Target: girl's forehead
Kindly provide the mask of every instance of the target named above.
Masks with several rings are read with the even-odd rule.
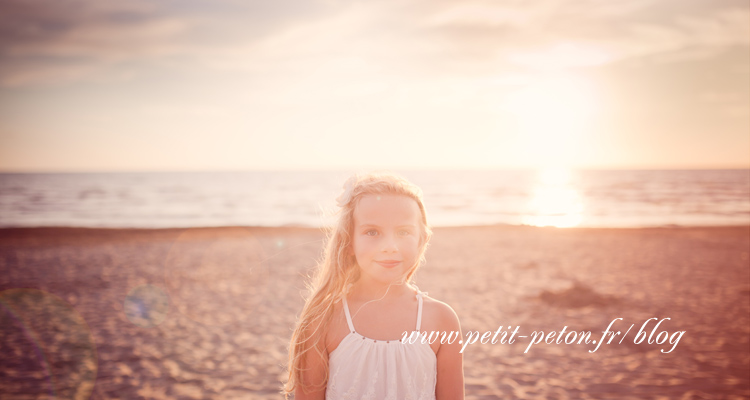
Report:
[[[355,225],[361,225],[370,224],[383,226],[400,224],[407,225],[416,225],[420,218],[420,212],[419,207],[416,201],[408,196],[389,194],[370,194],[362,196],[357,204],[354,211]]]

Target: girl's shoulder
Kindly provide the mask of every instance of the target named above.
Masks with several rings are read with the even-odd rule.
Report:
[[[323,330],[327,352],[330,353],[337,348],[340,343],[347,335],[349,331],[343,308],[343,303],[340,301],[336,301],[332,306],[330,312],[331,314],[328,321]]]
[[[424,322],[424,328],[427,328],[431,330],[448,331],[460,331],[460,322],[457,314],[452,307],[448,304],[432,297],[423,292],[422,294],[423,300],[423,314],[422,318]]]

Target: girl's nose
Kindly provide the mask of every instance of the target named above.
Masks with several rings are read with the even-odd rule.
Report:
[[[388,235],[385,240],[383,251],[388,252],[396,252],[398,251],[398,247],[397,242],[395,237],[391,235]]]

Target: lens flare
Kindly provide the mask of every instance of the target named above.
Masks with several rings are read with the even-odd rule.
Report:
[[[166,292],[157,286],[149,285],[141,285],[130,291],[124,302],[124,311],[128,319],[135,325],[146,328],[150,328],[158,325],[162,323],[166,317],[169,309],[169,297]]]
[[[91,397],[97,374],[97,361],[96,346],[86,321],[66,302],[54,295],[40,290],[16,288],[0,292],[0,376],[11,377],[0,385],[0,398],[61,398],[82,399]]]

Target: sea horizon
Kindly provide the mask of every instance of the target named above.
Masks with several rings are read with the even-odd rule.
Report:
[[[335,202],[344,181],[354,170],[325,170],[179,171],[133,172],[0,172],[0,227],[171,228],[243,226],[248,227],[299,227],[320,228],[331,225],[335,218]],[[750,169],[520,169],[394,170],[421,187],[431,225],[435,227],[478,226],[540,226],[594,228],[624,228],[714,226],[750,226]]]

